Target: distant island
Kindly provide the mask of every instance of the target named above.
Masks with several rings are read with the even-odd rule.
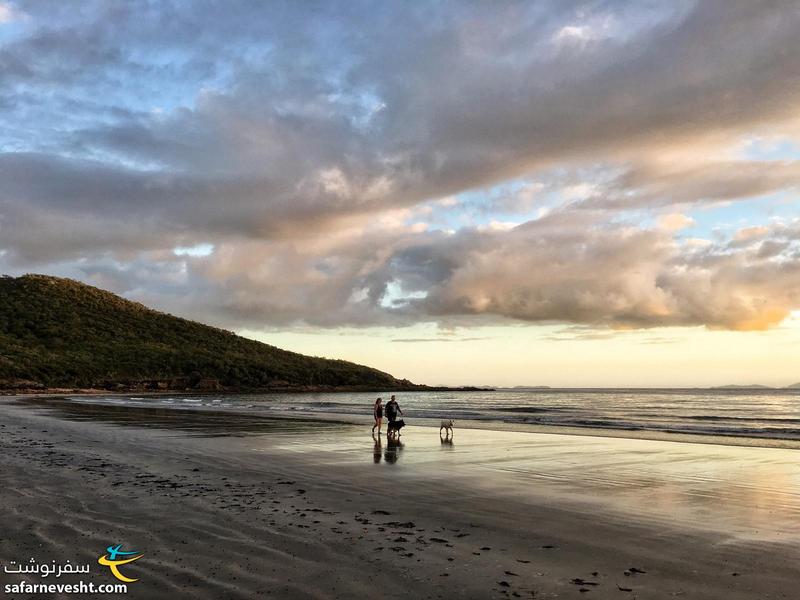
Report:
[[[41,275],[26,275],[21,277],[0,276],[0,390],[15,393],[64,390],[143,391],[269,391],[428,390],[439,389],[418,385],[373,368],[345,361],[306,356],[235,335],[231,332],[159,312],[95,287],[73,280]]]
[[[773,390],[800,389],[800,382],[783,387],[777,387],[758,384],[742,385],[729,385],[719,386],[708,388],[715,390]]]
[[[746,384],[744,385],[730,385],[716,386],[709,388],[716,390],[739,390],[762,389],[777,389],[770,386],[763,385],[759,384]]]

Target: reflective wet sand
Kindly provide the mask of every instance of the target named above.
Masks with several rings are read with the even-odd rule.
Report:
[[[308,461],[331,465],[356,464],[366,471],[370,468],[392,468],[398,477],[458,478],[469,479],[469,485],[489,493],[537,501],[569,502],[593,511],[608,511],[637,518],[648,518],[690,528],[711,529],[727,535],[746,538],[800,542],[800,451],[597,437],[490,431],[473,429],[457,430],[452,439],[442,439],[433,428],[407,427],[400,443],[372,440],[367,427],[344,427],[306,433],[302,437],[282,436],[259,446],[260,439],[251,441],[253,451],[281,450],[304,455]]]
[[[73,402],[59,398],[23,399],[25,405],[45,409],[69,420],[100,422],[129,427],[146,427],[196,436],[229,438],[246,436],[246,440],[225,439],[212,442],[218,452],[237,452],[256,461],[261,453],[281,453],[300,460],[309,467],[347,467],[347,477],[370,477],[376,469],[391,469],[392,476],[409,481],[415,479],[456,480],[482,493],[547,504],[568,504],[582,510],[665,523],[673,526],[714,531],[726,537],[800,543],[800,450],[752,447],[711,444],[457,428],[452,438],[440,436],[436,427],[406,427],[399,441],[387,440],[386,435],[371,436],[369,421],[359,425],[325,418],[284,418],[224,411],[116,406]]]
[[[220,437],[257,435],[269,432],[290,433],[337,426],[335,420],[289,419],[229,411],[197,410],[187,407],[182,408],[156,406],[150,407],[119,405],[70,400],[62,397],[23,397],[13,401],[19,405],[48,410],[62,418],[69,420],[168,430],[177,430],[188,434],[207,437]]]

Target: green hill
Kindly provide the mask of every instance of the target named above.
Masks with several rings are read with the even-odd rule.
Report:
[[[381,371],[349,362],[305,356],[241,337],[230,332],[161,313],[103,290],[72,280],[39,275],[16,277],[0,276],[0,389],[82,388],[100,388],[116,390],[160,389],[165,390],[196,389],[266,390],[297,389],[407,389],[417,387],[405,380],[400,381]]]

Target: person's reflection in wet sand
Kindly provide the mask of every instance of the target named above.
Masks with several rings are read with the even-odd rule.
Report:
[[[397,462],[400,452],[403,448],[403,443],[396,438],[387,438],[387,446],[386,450],[384,454],[384,458],[385,462],[393,464]]]
[[[453,440],[451,436],[445,435],[443,438],[440,434],[440,440],[441,446],[439,447],[443,450],[453,450],[454,448]]]
[[[381,462],[382,452],[382,448],[381,439],[380,435],[376,436],[373,432],[372,436],[374,443],[374,448],[373,455],[374,463],[377,464]]]

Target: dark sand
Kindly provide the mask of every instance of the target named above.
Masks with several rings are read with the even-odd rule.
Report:
[[[121,543],[146,555],[125,571],[141,580],[130,585],[126,598],[507,598],[755,599],[798,598],[800,543],[800,451],[546,434],[457,429],[452,444],[440,443],[437,428],[406,427],[401,446],[375,445],[369,434],[370,425],[268,418],[220,413],[81,406],[50,398],[46,406],[0,399],[0,464],[3,488],[0,498],[0,564],[28,561],[91,564],[92,572],[81,577],[97,584],[115,582],[97,560],[107,546]],[[0,571],[0,584],[15,583],[24,577]],[[75,582],[80,576],[64,574],[59,583]],[[27,575],[28,583],[56,581]]]

